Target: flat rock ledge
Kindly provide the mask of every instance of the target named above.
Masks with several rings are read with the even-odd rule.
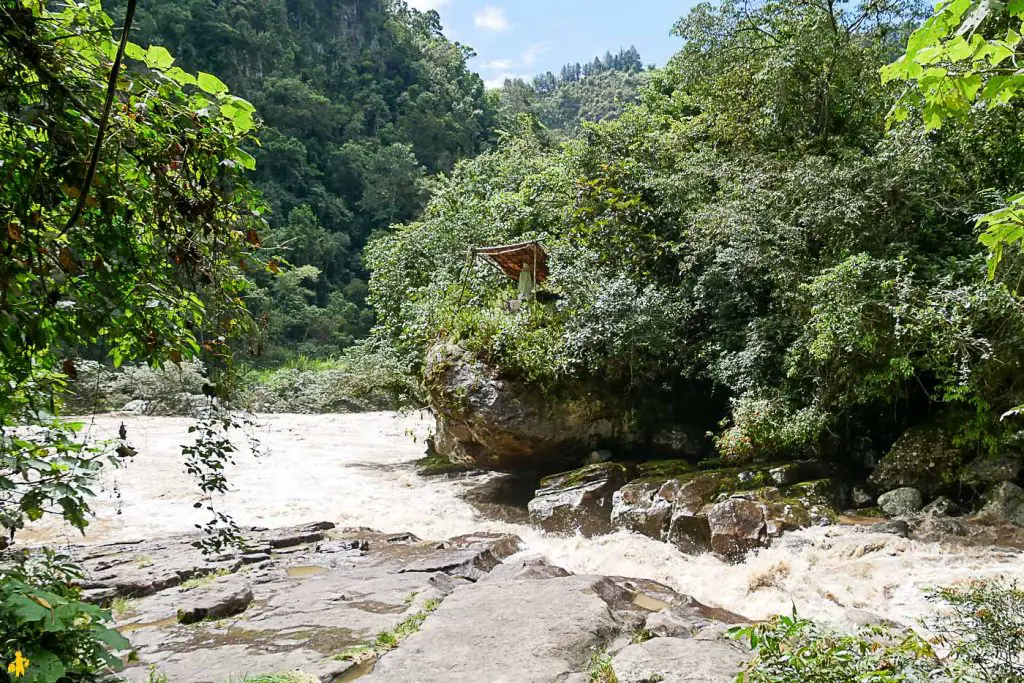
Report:
[[[135,648],[121,677],[139,683],[149,680],[151,665],[173,682],[223,683],[253,676],[294,672],[297,680],[387,682],[391,683],[576,682],[593,681],[595,662],[610,663],[621,683],[660,680],[731,683],[750,654],[724,635],[730,624],[745,623],[744,617],[700,603],[655,582],[630,578],[571,574],[540,559],[523,557],[521,540],[513,536],[473,534],[441,541],[423,541],[410,534],[387,534],[364,529],[338,529],[328,522],[278,530],[251,529],[246,551],[207,558],[192,546],[193,536],[72,549],[88,572],[83,587],[88,598],[116,609],[117,624]]]

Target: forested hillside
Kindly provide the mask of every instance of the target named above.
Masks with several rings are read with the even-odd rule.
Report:
[[[502,121],[507,127],[521,114],[530,114],[546,127],[562,134],[572,135],[578,133],[584,121],[594,122],[617,117],[627,105],[635,102],[645,81],[644,67],[638,50],[634,46],[614,54],[609,51],[601,58],[596,57],[590,62],[565,64],[557,75],[549,71],[535,77],[528,83],[521,79],[507,79],[499,94],[499,109]]]
[[[255,105],[262,124],[255,179],[269,206],[270,234],[263,237],[263,246],[296,267],[280,278],[260,277],[260,289],[250,295],[250,306],[264,329],[263,353],[271,359],[295,354],[332,355],[367,333],[374,318],[365,305],[366,273],[361,254],[368,237],[393,223],[414,219],[426,201],[428,179],[438,172],[451,170],[456,161],[478,155],[491,141],[496,120],[480,77],[466,69],[467,50],[443,37],[437,13],[419,13],[391,0],[248,0],[226,3],[203,0],[151,0],[140,4],[133,38],[137,43],[165,45],[186,69],[211,72]],[[123,15],[123,1],[109,3],[113,16]]]
[[[558,144],[531,130],[457,169],[439,188],[421,220],[371,244],[371,296],[380,320],[379,334],[416,365],[438,338],[456,341],[492,367],[553,397],[625,401],[624,419],[641,431],[683,424],[714,435],[712,447],[728,459],[833,455],[852,465],[885,451],[909,426],[927,427],[934,443],[950,440],[970,452],[1001,452],[1014,446],[1018,424],[999,417],[1023,403],[1024,308],[1016,291],[1022,272],[1017,249],[989,280],[975,215],[999,208],[1019,187],[1024,135],[1020,106],[1006,97],[986,107],[961,106],[941,129],[927,129],[914,96],[886,121],[904,86],[881,81],[879,70],[903,54],[909,35],[922,19],[920,4],[910,1],[863,5],[785,2],[700,4],[674,27],[686,45],[667,67],[652,74],[640,102],[616,120],[587,126],[577,138]],[[533,303],[516,315],[507,311],[512,286],[484,266],[462,270],[468,245],[518,242],[543,237],[553,263],[548,287],[558,303]],[[959,107],[955,89],[936,91],[937,71],[920,88]],[[993,17],[981,29],[1001,36],[1005,26]],[[977,95],[982,79],[974,76],[966,93]],[[925,73],[917,62],[906,73]]]

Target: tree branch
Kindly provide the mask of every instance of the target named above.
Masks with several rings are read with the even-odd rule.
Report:
[[[110,74],[105,102],[90,163],[74,210],[64,229],[61,234],[65,234],[73,227],[80,217],[85,205],[97,167],[113,101],[116,92],[117,82],[136,8],[137,0],[129,0],[120,42]]]

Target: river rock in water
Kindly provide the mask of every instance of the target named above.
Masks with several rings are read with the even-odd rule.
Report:
[[[879,506],[885,514],[891,517],[901,517],[910,515],[921,510],[923,506],[923,501],[921,492],[914,488],[904,487],[890,491],[879,496],[878,501]]]
[[[457,345],[442,343],[432,347],[427,356],[423,382],[437,423],[435,446],[438,452],[456,462],[479,469],[503,471],[556,471],[560,467],[576,465],[597,446],[599,441],[615,436],[616,412],[598,397],[588,395],[556,400],[546,397],[535,389],[515,381],[499,377],[497,372]]]
[[[789,482],[794,470],[819,475],[825,468],[808,468],[802,464],[792,470],[782,467],[767,469],[728,469],[686,473],[667,479],[643,479],[626,484],[614,494],[611,515],[611,525],[672,543],[684,552],[699,553],[712,550],[732,559],[752,548],[767,546],[771,541],[786,532],[806,527],[833,523],[838,518],[835,511],[844,501],[840,486],[833,478],[803,482],[780,488],[763,485],[778,479]],[[746,503],[728,502],[733,497],[745,499]],[[738,515],[742,507],[742,525]],[[717,507],[713,520],[710,513]]]
[[[1024,489],[1010,482],[1003,482],[991,490],[986,497],[986,503],[978,515],[992,521],[1005,521],[1020,526],[1024,526]]]
[[[581,469],[544,478],[535,498],[529,502],[528,507],[531,521],[536,525],[550,532],[569,534],[579,533],[590,536],[611,531],[610,516],[613,505],[613,494],[628,480],[627,468],[620,463],[606,462],[590,465]]]

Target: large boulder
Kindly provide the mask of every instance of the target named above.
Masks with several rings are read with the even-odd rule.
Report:
[[[946,429],[933,423],[909,428],[896,442],[878,464],[868,479],[881,493],[907,487],[915,488],[924,495],[931,497],[954,485],[957,481],[962,460],[962,451],[953,445]]]
[[[448,343],[439,343],[428,352],[424,376],[424,385],[437,422],[436,450],[453,461],[475,468],[502,471],[550,471],[577,464],[602,441],[618,436],[615,425],[621,423],[620,414],[602,398],[585,393],[571,398],[552,398],[527,385],[499,376],[498,372],[458,346]]]
[[[979,516],[989,521],[998,522],[1009,522],[1019,526],[1024,526],[1024,489],[1010,482],[1003,482],[991,490],[986,497],[986,503],[980,512]]]
[[[1024,467],[1024,460],[1017,454],[1011,453],[998,456],[982,455],[977,457],[965,466],[961,475],[961,482],[977,489],[985,489],[1004,482],[1014,482],[1019,478]]]
[[[611,528],[610,518],[613,506],[613,494],[627,482],[627,468],[620,463],[609,462],[590,465],[581,469],[547,477],[541,480],[541,488],[536,491],[536,497],[528,503],[530,518],[533,523],[547,531],[565,534],[581,533],[587,536],[610,532]]]
[[[836,509],[845,503],[846,497],[834,479],[821,479],[777,487],[767,485],[778,479],[792,481],[792,471],[785,466],[768,468],[736,468],[682,473],[667,479],[649,478],[632,481],[614,494],[611,515],[611,525],[672,543],[685,553],[714,551],[732,558],[753,547],[765,546],[785,532],[802,528],[833,523],[837,520]],[[744,531],[737,530],[731,515],[741,509]],[[819,474],[827,469],[800,464],[801,472]],[[717,507],[717,532],[710,518],[711,511]],[[729,502],[731,498],[742,498],[745,503]]]
[[[884,513],[890,517],[901,517],[910,515],[921,510],[923,506],[923,500],[921,492],[911,487],[902,487],[883,494],[878,498],[878,504]]]
[[[636,467],[636,479],[614,493],[611,515],[612,526],[625,529],[663,541],[668,533],[675,501],[681,485],[679,477],[686,479],[693,476],[694,465],[682,460],[644,462]]]
[[[766,520],[762,506],[751,500],[733,497],[714,505],[708,512],[707,516],[710,533],[711,548],[717,553],[729,558],[738,558],[750,550],[766,546],[768,540]]]
[[[661,490],[669,486],[669,482],[656,482],[640,481],[627,484],[613,494],[610,520],[612,527],[624,529],[661,540],[667,531],[672,511],[672,503]]]

